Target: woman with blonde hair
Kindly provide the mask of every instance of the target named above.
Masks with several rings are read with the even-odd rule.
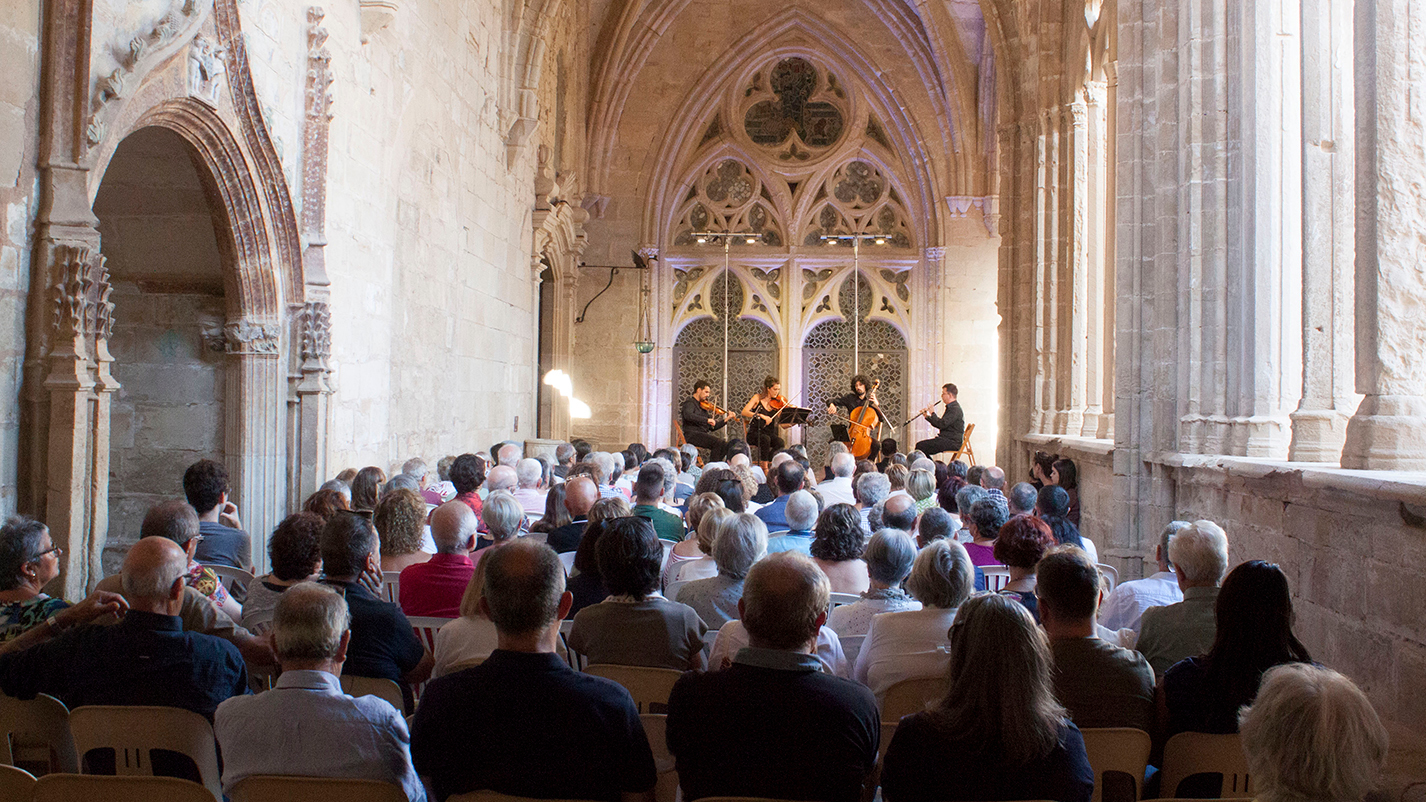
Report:
[[[725,508],[722,498],[713,493],[699,493],[688,499],[684,517],[689,532],[682,542],[674,545],[661,577],[661,588],[666,588],[676,574],[679,566],[685,562],[711,556],[711,542],[708,550],[704,550],[703,545],[699,538],[699,525],[704,515],[713,508]]]
[[[936,478],[932,472],[924,469],[911,470],[906,482],[907,491],[916,502],[915,508],[918,515],[937,505],[936,488]]]
[[[1095,783],[1081,734],[1052,695],[1052,656],[1046,638],[1026,609],[1011,598],[986,594],[963,603],[951,628],[947,695],[932,709],[902,719],[885,754],[881,788],[886,802],[940,802],[966,800],[1056,800],[1060,802],[1089,802]]]
[[[909,495],[907,488],[907,482],[910,472],[909,468],[903,464],[892,464],[887,467],[884,473],[890,484],[890,491],[888,495]]]
[[[698,548],[706,556],[681,562],[670,576],[669,586],[677,582],[687,582],[717,576],[718,571],[715,559],[713,555],[717,536],[723,523],[742,513],[736,513],[723,506],[712,506],[701,516],[696,532]]]
[[[426,523],[427,507],[423,499],[414,491],[402,489],[390,492],[377,503],[372,518],[372,522],[378,533],[383,572],[399,572],[410,565],[428,562],[433,555],[421,549]]]

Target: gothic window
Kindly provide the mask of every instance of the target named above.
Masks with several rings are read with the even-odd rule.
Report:
[[[823,236],[841,234],[866,234],[883,236],[887,245],[902,248],[913,247],[904,204],[886,176],[872,163],[859,159],[848,162],[835,171],[820,189],[802,240],[805,245],[819,245]]]
[[[847,125],[846,91],[832,74],[801,58],[784,58],[768,69],[756,72],[744,90],[743,130],[754,143],[771,151],[782,161],[805,161],[839,143]]]
[[[776,219],[770,194],[746,164],[734,159],[724,159],[708,169],[689,192],[676,229],[675,245],[694,245],[698,240],[698,232],[745,232],[763,245],[780,246],[785,243],[781,223]],[[736,244],[746,244],[746,238],[737,238]]]

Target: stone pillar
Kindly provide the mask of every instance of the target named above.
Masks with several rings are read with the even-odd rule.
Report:
[[[252,537],[252,554],[259,570],[264,568],[267,536],[281,519],[286,509],[285,438],[285,378],[282,374],[281,345],[281,327],[276,320],[244,318],[226,323],[225,335],[228,358],[226,399],[225,460],[244,526]]]
[[[326,302],[308,302],[298,316],[300,344],[300,377],[295,390],[297,399],[295,456],[298,473],[297,498],[290,500],[295,504],[317,490],[327,478],[328,429],[330,398],[333,391],[330,381],[331,372],[327,361],[330,355],[330,309]]]
[[[1109,339],[1105,326],[1106,308],[1110,302],[1106,292],[1106,280],[1112,269],[1108,232],[1111,224],[1113,202],[1108,193],[1108,179],[1112,166],[1107,153],[1105,87],[1102,82],[1090,81],[1085,85],[1086,140],[1085,155],[1087,160],[1083,199],[1085,270],[1083,320],[1084,337],[1083,352],[1083,411],[1080,426],[1068,433],[1092,438],[1099,436],[1106,384],[1104,340]]]
[[[1039,433],[1052,432],[1055,427],[1055,411],[1057,404],[1055,356],[1060,345],[1058,335],[1058,283],[1059,231],[1057,166],[1060,160],[1059,141],[1058,109],[1047,109],[1036,115],[1034,193],[1034,224],[1023,235],[1033,237],[1036,244],[1034,259],[1034,286],[1038,292],[1035,302],[1035,406],[1032,431]]]
[[[1352,304],[1355,188],[1353,132],[1352,39],[1352,0],[1303,0],[1301,8],[1302,54],[1302,289],[1303,378],[1301,403],[1291,415],[1292,439],[1288,458],[1296,461],[1339,462],[1350,412],[1353,311]]]
[[[1426,341],[1426,245],[1418,233],[1426,214],[1426,142],[1420,134],[1425,123],[1426,38],[1421,35],[1426,9],[1408,0],[1357,0],[1355,15],[1356,193],[1356,390],[1365,396],[1348,424],[1341,466],[1353,469],[1426,470],[1426,360],[1421,359],[1421,344]]]
[[[1061,158],[1067,163],[1060,177],[1057,212],[1060,222],[1061,259],[1057,279],[1058,352],[1057,356],[1058,391],[1054,433],[1080,435],[1086,400],[1086,375],[1088,275],[1091,271],[1089,233],[1092,221],[1100,215],[1086,189],[1096,168],[1091,162],[1089,109],[1083,97],[1078,96],[1061,110],[1059,117],[1062,136]]]

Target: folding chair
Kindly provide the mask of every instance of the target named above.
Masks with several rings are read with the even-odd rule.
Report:
[[[79,773],[79,762],[69,724],[69,711],[61,701],[45,694],[38,694],[34,700],[20,700],[0,694],[0,748],[0,758],[7,758],[4,763],[22,768],[37,776],[53,773]]]
[[[208,563],[202,563],[203,567],[207,568],[220,578],[226,589],[231,593],[234,584],[240,584],[245,588],[249,588],[257,580],[253,574],[245,570],[225,565]]]
[[[567,576],[572,576],[574,571],[574,563],[576,552],[571,551],[557,554],[559,559],[566,572]]]
[[[963,441],[961,447],[951,455],[951,461],[959,460],[962,456],[966,457],[969,465],[973,466],[976,464],[974,454],[970,444],[970,440],[976,424],[967,424],[963,433]]]
[[[399,786],[389,783],[365,779],[345,779],[297,776],[256,775],[247,777],[235,784],[229,796],[230,802],[307,802],[318,799],[339,799],[343,802],[406,802],[407,798],[404,790]]]
[[[1112,802],[1134,802],[1140,798],[1141,785],[1148,763],[1152,741],[1148,733],[1135,728],[1088,728],[1081,731],[1089,761],[1095,776],[1095,781],[1092,802],[1106,802],[1105,786],[1113,786],[1107,798]]]
[[[847,593],[838,593],[834,592],[830,594],[831,599],[830,604],[832,608],[846,604],[851,604],[859,601],[861,597],[857,594]]]
[[[33,786],[32,802],[154,802],[159,799],[165,802],[215,802],[222,796],[217,797],[202,785],[186,780],[169,777],[135,776],[105,776],[66,774],[52,774],[38,779]]]
[[[343,692],[353,697],[362,696],[375,696],[388,702],[398,711],[404,711],[403,693],[400,686],[390,679],[355,676],[343,674],[340,679]]]
[[[898,723],[902,717],[923,711],[930,704],[943,697],[947,690],[945,677],[941,676],[904,679],[891,685],[884,694],[882,704],[882,721],[890,723]]]
[[[1004,566],[980,566],[986,582],[986,589],[991,592],[998,593],[1010,582],[1010,572],[1008,567]]]
[[[89,769],[97,751],[114,750],[114,773],[123,776],[152,776],[154,752],[161,750],[186,756],[193,763],[202,784],[215,798],[222,796],[214,735],[211,725],[201,715],[179,708],[155,706],[105,706],[82,706],[70,712],[69,721],[83,773],[94,773]]]
[[[1118,574],[1117,569],[1110,565],[1098,562],[1097,567],[1101,576],[1101,587],[1106,597],[1117,587],[1118,581]]]
[[[1199,775],[1221,775],[1221,786],[1214,796],[1226,798],[1249,797],[1253,795],[1246,761],[1238,734],[1214,734],[1191,732],[1183,732],[1171,737],[1165,746],[1161,787],[1161,795],[1172,797],[1180,797],[1180,786],[1184,781]]]
[[[673,669],[607,664],[591,664],[584,668],[583,672],[613,680],[628,690],[641,713],[666,713],[668,699],[674,684],[682,676],[682,672]]]
[[[23,769],[8,765],[0,765],[0,799],[19,801],[30,800],[36,780],[34,776]]]
[[[383,585],[384,597],[386,601],[399,604],[399,584],[400,572],[392,571],[383,571]]]
[[[250,614],[245,613],[240,624],[250,632],[255,635],[265,635],[271,625],[271,622],[274,616],[275,610],[269,609],[254,612]]]
[[[666,738],[666,715],[645,713],[640,716],[646,736],[654,756],[657,775],[655,790],[655,802],[675,802],[679,786],[678,776],[675,769],[675,760],[668,748]]]

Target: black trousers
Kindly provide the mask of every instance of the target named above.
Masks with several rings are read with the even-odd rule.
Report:
[[[915,449],[923,452],[928,456],[948,451],[955,451],[961,447],[963,438],[960,440],[944,435],[921,441],[916,444]]]
[[[709,433],[685,430],[684,435],[685,441],[697,447],[707,449],[711,452],[710,461],[719,461],[723,460],[726,452],[727,442]]]
[[[785,440],[777,434],[778,429],[771,427],[759,429],[750,429],[749,434],[750,444],[756,446],[758,450],[758,459],[764,461],[770,460],[772,455],[785,448],[786,444]]]

